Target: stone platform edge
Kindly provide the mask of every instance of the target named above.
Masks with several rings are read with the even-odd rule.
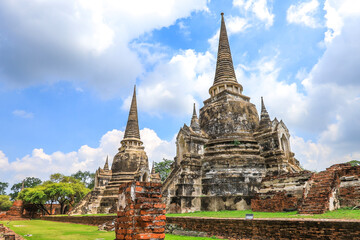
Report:
[[[285,218],[271,219],[266,218],[249,220],[237,218],[220,218],[198,217],[167,217],[167,225],[174,225],[178,228],[188,231],[204,232],[208,233],[208,236],[219,236],[230,239],[309,239],[360,239],[360,220],[326,219],[289,219]]]

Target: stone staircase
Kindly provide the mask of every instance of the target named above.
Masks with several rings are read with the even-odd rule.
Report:
[[[338,189],[340,183],[338,175],[336,168],[329,168],[326,170],[318,173],[314,173],[310,179],[307,183],[304,189],[303,195],[303,199],[298,212],[301,214],[320,214],[324,213],[329,210],[333,210],[339,207],[337,195]]]
[[[100,205],[101,197],[104,191],[104,188],[96,187],[83,198],[74,208],[70,213],[71,215],[84,214],[96,214],[98,209]]]

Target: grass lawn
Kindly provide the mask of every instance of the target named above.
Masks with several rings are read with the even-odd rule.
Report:
[[[114,232],[97,231],[99,230],[96,226],[92,226],[76,224],[67,223],[55,222],[40,220],[28,220],[26,221],[11,221],[8,225],[6,221],[0,221],[3,224],[11,229],[18,234],[21,235],[26,239],[33,240],[99,240],[112,240],[116,237]],[[198,240],[206,240],[214,238],[194,237],[178,236],[167,234],[165,240],[189,240],[193,239]],[[32,237],[25,237],[23,236],[27,234],[32,234]]]
[[[89,216],[115,216],[118,214],[114,213],[110,214],[105,213],[103,214],[85,214],[73,215],[70,216],[74,217]],[[68,214],[60,214],[58,215],[50,215],[53,216],[68,216]]]
[[[205,217],[228,218],[245,218],[245,214],[254,214],[254,218],[303,218],[326,219],[360,219],[360,210],[339,209],[334,211],[330,211],[323,214],[309,215],[299,215],[296,211],[292,212],[278,212],[274,213],[266,212],[254,212],[250,210],[236,211],[230,211],[208,212],[196,212],[192,213],[174,214],[166,214],[166,216],[171,217],[185,216],[196,217]]]

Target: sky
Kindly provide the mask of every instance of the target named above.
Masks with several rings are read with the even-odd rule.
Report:
[[[68,175],[80,170],[94,172],[99,166],[103,167],[107,155],[112,159],[120,145],[126,125],[133,87],[137,85],[137,93],[140,133],[150,162],[175,157],[175,137],[182,125],[190,123],[193,102],[199,110],[209,96],[208,91],[214,78],[221,11],[224,13],[237,80],[244,88],[244,92],[259,109],[262,95],[271,118],[283,119],[291,134],[291,149],[305,169],[320,171],[334,164],[360,158],[360,3],[356,0],[295,0],[291,1],[271,0],[137,0],[129,1],[107,0],[102,1],[92,0],[1,0],[0,8],[0,181],[13,184],[27,177],[38,177],[45,181],[50,174],[59,172]]]

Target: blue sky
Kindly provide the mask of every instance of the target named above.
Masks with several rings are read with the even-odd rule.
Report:
[[[360,65],[360,48],[358,41],[360,34],[360,3],[355,0],[305,0],[301,1],[257,0],[209,1],[205,0],[171,1],[166,0],[148,1],[143,0],[127,1],[106,0],[101,2],[93,0],[45,1],[5,0],[0,3],[0,180],[14,183],[28,176],[35,176],[45,179],[52,173],[59,172],[70,174],[80,170],[94,170],[103,165],[107,154],[111,158],[117,151],[126,123],[133,85],[137,84],[139,118],[141,133],[150,161],[160,161],[163,157],[173,158],[175,154],[175,136],[184,123],[189,124],[193,101],[200,108],[208,97],[208,90],[212,83],[215,70],[220,13],[224,12],[237,79],[244,86],[244,92],[259,109],[261,95],[271,116],[283,120],[291,132],[291,146],[302,166],[311,170],[322,170],[332,164],[360,158]]]

